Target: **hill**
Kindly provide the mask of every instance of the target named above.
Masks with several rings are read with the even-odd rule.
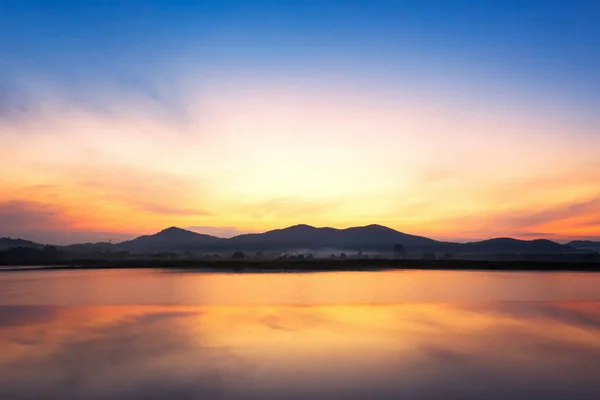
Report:
[[[600,252],[600,241],[578,240],[574,241],[572,241],[566,244],[569,246],[577,249],[584,250],[590,250]]]
[[[264,233],[240,235],[229,239],[228,244],[239,250],[279,250],[283,251],[297,249],[326,249],[330,248],[356,250],[377,250],[390,251],[394,243],[402,243],[405,247],[422,248],[431,248],[440,242],[428,238],[406,234],[380,225],[373,225],[343,229],[338,229],[326,227],[318,228],[307,225],[297,225],[291,227],[269,231]]]
[[[217,247],[224,239],[194,232],[175,227],[170,227],[159,232],[153,235],[145,235],[129,241],[123,242],[113,246],[117,249],[140,253],[145,252],[159,252],[188,251],[209,249]]]
[[[564,253],[573,252],[575,249],[569,246],[554,242],[550,240],[543,239],[529,240],[522,240],[510,238],[497,238],[476,242],[466,243],[462,246],[464,251],[476,253],[488,253],[492,252],[501,253]]]
[[[6,250],[19,247],[24,248],[43,248],[44,245],[30,241],[22,239],[14,238],[4,237],[0,239],[0,250]]]
[[[462,252],[477,253],[564,253],[575,252],[574,248],[567,245],[563,245],[546,239],[526,240],[520,240],[512,238],[496,238],[477,242],[466,243],[461,246]]]
[[[437,241],[426,237],[407,234],[381,225],[372,225],[342,229],[323,227],[319,228],[307,225],[296,225],[286,228],[273,230],[262,233],[240,235],[229,239],[220,238],[175,227],[170,227],[152,235],[144,235],[132,240],[116,244],[104,243],[87,243],[65,246],[60,249],[72,255],[83,256],[121,252],[140,253],[191,252],[210,253],[214,252],[226,254],[236,251],[249,252],[287,252],[307,250],[313,251],[324,250],[354,252],[359,250],[390,254],[394,245],[398,243],[402,244],[408,253],[429,252],[433,253],[476,254],[522,253],[535,254],[581,253],[581,249],[600,249],[600,242],[577,241],[564,245],[548,240],[521,240],[510,238],[497,238],[463,244]],[[0,238],[0,250],[22,247],[42,248],[45,246],[29,241],[20,239]]]

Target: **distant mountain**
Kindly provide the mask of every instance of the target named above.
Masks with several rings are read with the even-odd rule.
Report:
[[[5,250],[18,247],[27,248],[43,248],[44,245],[23,239],[3,237],[4,238],[0,238],[0,250]]]
[[[539,239],[527,241],[510,238],[496,238],[477,242],[466,243],[461,246],[461,252],[478,253],[565,253],[572,252],[576,249],[567,245],[563,245],[549,240]]]
[[[286,228],[273,230],[262,233],[241,235],[228,239],[202,234],[174,227],[169,228],[152,235],[143,236],[111,246],[113,250],[125,250],[137,253],[196,251],[203,252],[225,252],[242,251],[246,252],[263,251],[290,251],[302,249],[318,250],[331,249],[391,252],[394,244],[401,243],[408,252],[443,252],[485,254],[512,253],[568,253],[577,251],[572,247],[547,240],[534,240],[528,241],[509,238],[499,238],[463,244],[437,241],[429,238],[407,234],[381,225],[372,225],[342,229],[337,229],[328,227],[318,228],[307,225],[297,225]],[[92,244],[96,250],[99,244]]]
[[[141,236],[135,239],[116,244],[104,243],[87,243],[65,246],[61,249],[79,256],[111,252],[127,251],[133,253],[142,253],[177,252],[191,251],[208,253],[215,252],[222,253],[268,251],[282,252],[298,250],[317,250],[374,251],[384,253],[391,253],[393,246],[398,243],[402,244],[408,253],[429,252],[436,253],[475,254],[524,253],[534,254],[573,253],[583,248],[600,250],[600,242],[576,241],[564,245],[548,240],[533,240],[529,241],[510,238],[496,238],[477,242],[463,243],[441,242],[426,237],[411,235],[380,225],[372,225],[342,229],[326,227],[318,228],[307,225],[297,225],[286,228],[273,230],[262,233],[241,235],[228,239],[198,233],[175,227],[168,228],[152,235]],[[0,250],[16,247],[30,247],[43,248],[43,245],[20,239],[0,238]]]
[[[114,245],[116,249],[134,252],[160,252],[200,250],[217,247],[222,242],[227,239],[223,239],[182,229],[175,227],[171,227],[152,235],[145,235],[129,241],[124,242]]]
[[[578,240],[574,241],[572,241],[566,244],[569,246],[577,249],[586,250],[591,250],[600,252],[600,241]]]
[[[328,248],[358,250],[379,250],[390,251],[395,243],[401,243],[407,247],[433,247],[440,242],[428,238],[406,234],[380,225],[373,225],[343,229],[327,228],[318,228],[307,225],[298,225],[286,228],[274,230],[258,234],[247,234],[234,237],[228,240],[227,244],[239,250],[281,250],[304,249],[324,249]]]

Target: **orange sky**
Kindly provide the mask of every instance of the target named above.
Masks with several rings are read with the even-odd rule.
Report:
[[[378,223],[403,231],[440,238],[465,239],[501,236],[568,238],[600,236],[600,141],[591,141],[584,131],[595,127],[573,125],[570,121],[496,109],[493,104],[482,104],[476,109],[461,108],[431,96],[415,102],[413,97],[335,88],[310,88],[303,90],[282,85],[271,88],[250,86],[205,94],[203,100],[195,98],[192,84],[186,101],[186,120],[174,121],[157,106],[135,93],[123,93],[113,113],[104,114],[50,95],[42,100],[43,108],[30,118],[10,119],[0,125],[5,165],[11,166],[0,171],[0,234],[23,236],[54,232],[77,232],[93,241],[123,234],[150,233],[173,225],[229,237],[239,232],[260,231],[301,223],[319,226],[345,227]]]

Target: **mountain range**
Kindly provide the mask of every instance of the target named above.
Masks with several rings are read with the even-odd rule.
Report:
[[[152,235],[146,235],[127,241],[115,244],[105,243],[88,243],[65,246],[67,250],[79,252],[115,250],[136,253],[178,252],[192,251],[199,252],[263,251],[276,252],[305,250],[316,251],[338,250],[353,251],[391,252],[394,245],[400,243],[407,251],[469,253],[477,254],[492,253],[571,253],[580,250],[600,250],[600,242],[578,241],[562,244],[543,239],[531,240],[522,240],[510,238],[499,238],[467,243],[442,242],[425,237],[406,234],[384,226],[376,225],[338,229],[326,227],[318,228],[307,225],[297,225],[286,228],[273,230],[264,233],[244,234],[227,239],[199,233],[175,227],[171,227]],[[20,239],[0,238],[0,249],[14,247],[41,247],[42,245]]]
[[[579,240],[573,241],[572,241],[566,244],[568,245],[575,248],[585,250],[592,250],[598,252],[600,252],[600,241]]]

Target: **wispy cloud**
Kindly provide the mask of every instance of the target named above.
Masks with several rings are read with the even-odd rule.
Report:
[[[0,122],[14,120],[25,115],[30,111],[31,107],[30,101],[28,101],[27,97],[23,91],[14,84],[0,81]]]
[[[458,215],[454,217],[442,219],[442,227],[447,230],[453,229],[458,232],[460,237],[483,238],[498,236],[508,236],[528,238],[546,238],[558,240],[566,240],[570,238],[593,238],[597,236],[598,230],[594,230],[600,220],[600,196],[593,196],[588,199],[553,205],[531,211],[531,206],[525,207],[518,207],[502,210],[489,210],[482,212]],[[456,226],[460,227],[459,231]]]
[[[524,211],[510,212],[498,215],[492,218],[492,222],[507,228],[512,227],[512,228],[527,229],[534,227],[541,226],[549,223],[553,223],[573,218],[578,218],[584,216],[595,215],[600,214],[600,196],[588,200],[554,206],[543,210],[531,213]]]
[[[33,201],[10,200],[0,203],[0,231],[7,233],[24,231],[30,229],[38,229],[42,227],[49,227],[59,225],[64,225],[68,220],[65,216],[64,211],[60,208],[55,206]]]
[[[190,216],[202,216],[211,215],[211,212],[195,204],[202,187],[198,180],[176,174],[119,166],[97,166],[90,166],[83,171],[75,167],[65,169],[65,174],[72,182],[75,187],[92,192],[97,198],[109,203],[121,204],[127,207],[150,214]]]

